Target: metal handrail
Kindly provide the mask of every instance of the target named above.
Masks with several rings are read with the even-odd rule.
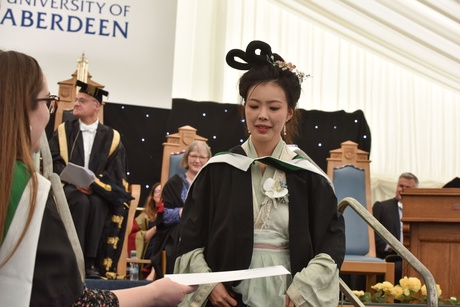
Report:
[[[340,278],[339,280],[339,284],[340,290],[347,298],[350,302],[351,303],[355,306],[365,307],[365,305],[359,299],[352,291],[344,281]],[[343,306],[343,297],[342,300],[339,306]]]
[[[352,208],[384,241],[391,246],[396,253],[410,265],[415,271],[421,275],[425,282],[427,293],[427,306],[438,307],[438,300],[436,284],[434,278],[429,270],[397,239],[365,208],[355,199],[350,197],[346,197],[338,204],[338,211],[342,213],[348,206]],[[344,294],[348,294],[347,297],[357,297],[348,287],[345,287],[340,283],[340,287]],[[347,289],[348,288],[349,293],[346,293]]]

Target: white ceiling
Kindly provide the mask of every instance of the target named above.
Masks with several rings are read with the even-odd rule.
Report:
[[[324,27],[340,36],[393,61],[398,64],[437,82],[460,93],[460,0],[272,0],[275,2],[290,9],[320,26]]]

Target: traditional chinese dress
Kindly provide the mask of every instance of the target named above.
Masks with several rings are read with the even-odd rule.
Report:
[[[323,173],[305,159],[299,159],[281,140],[270,158],[258,158],[250,139],[240,147],[233,149],[231,153],[216,156],[200,171],[192,185],[185,205],[180,226],[180,240],[175,273],[221,271],[283,265],[293,274],[248,280],[226,284],[228,289],[241,294],[243,303],[249,306],[284,306],[286,292],[297,306],[337,306],[339,289],[338,284],[338,272],[344,256],[345,247],[343,218],[337,211],[337,201],[329,180]],[[288,185],[288,202],[280,202],[267,196],[263,187],[268,177]],[[207,297],[216,284],[205,284],[183,302],[183,306],[205,306]],[[267,165],[263,175],[257,160]]]

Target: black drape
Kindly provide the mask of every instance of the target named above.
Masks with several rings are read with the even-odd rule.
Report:
[[[197,129],[197,134],[207,138],[213,154],[221,151],[225,151],[243,142],[247,137],[245,125],[241,120],[241,106],[234,104],[221,103],[202,101],[193,101],[185,99],[173,99],[171,110],[167,109],[127,105],[119,103],[106,103],[104,107],[104,124],[110,126],[119,131],[128,156],[128,180],[132,183],[142,184],[141,207],[149,191],[146,187],[160,180],[163,148],[162,143],[166,141],[166,135],[176,133],[179,127],[189,125]],[[327,160],[330,150],[340,148],[341,143],[348,140],[358,143],[358,148],[365,151],[370,152],[371,148],[371,133],[363,112],[359,110],[349,113],[342,110],[331,112],[300,109],[301,121],[299,137],[294,142],[305,152],[326,172],[327,170]],[[49,136],[55,123],[52,118],[46,130]]]

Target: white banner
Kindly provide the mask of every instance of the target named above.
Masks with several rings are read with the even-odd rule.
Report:
[[[102,84],[109,93],[108,102],[164,108],[171,108],[173,67],[177,6],[177,0],[111,0],[103,1],[81,0],[0,0],[0,49],[21,51],[37,59],[48,79],[51,94],[57,94],[58,90],[57,82],[68,80],[77,68],[77,60],[84,53],[89,62],[88,69],[93,81]]]

